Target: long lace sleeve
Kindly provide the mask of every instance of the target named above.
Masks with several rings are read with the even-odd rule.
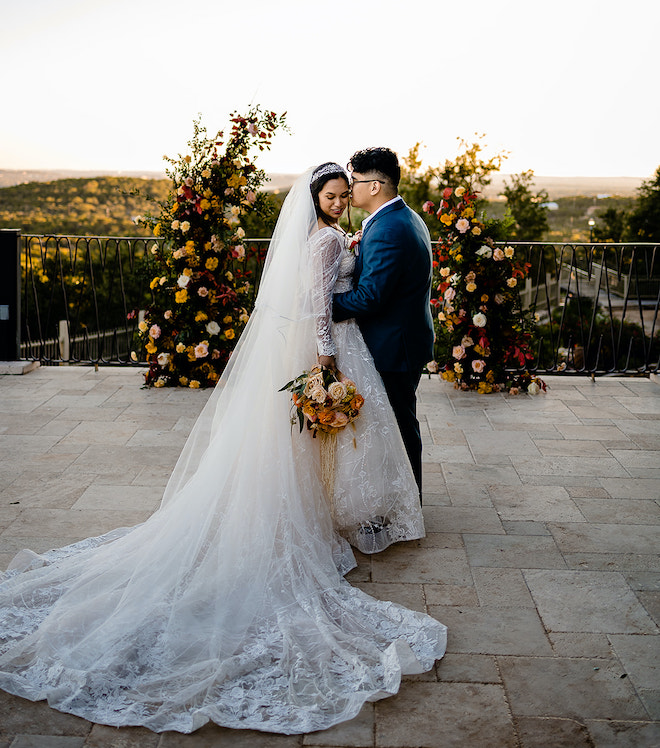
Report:
[[[332,229],[322,229],[310,238],[309,243],[312,261],[313,275],[313,285],[312,298],[314,313],[316,320],[317,350],[320,355],[334,356],[337,352],[332,336],[332,294],[338,276],[343,244],[340,235]]]

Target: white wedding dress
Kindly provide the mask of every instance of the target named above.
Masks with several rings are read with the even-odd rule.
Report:
[[[359,419],[337,434],[334,489],[330,501],[335,529],[354,546],[366,554],[381,551],[393,542],[416,539],[424,536],[424,527],[417,487],[399,430],[383,384],[357,324],[353,318],[336,324],[331,320],[332,294],[351,290],[356,255],[348,246],[347,237],[331,227],[324,227],[312,235],[309,241],[314,278],[313,296],[318,353],[336,357],[337,368],[356,383],[365,400]]]
[[[142,725],[158,732],[172,729],[186,734],[211,721],[223,726],[292,734],[324,729],[355,716],[365,702],[398,692],[402,674],[427,671],[446,649],[446,628],[431,617],[366,595],[342,578],[355,562],[348,543],[334,531],[330,506],[319,481],[317,441],[291,428],[289,393],[278,390],[315,360],[316,324],[313,295],[314,271],[307,242],[315,221],[307,174],[298,181],[287,198],[272,241],[255,311],[227,368],[190,435],[166,489],[161,506],[147,522],[40,555],[25,551],[18,555],[0,583],[0,688],[30,700],[46,699],[53,708],[113,726]],[[369,475],[344,476],[342,462],[347,446],[339,448],[335,514],[350,518],[351,493],[343,484],[368,485]],[[392,503],[374,508],[396,532],[408,532],[408,519]],[[340,348],[353,333],[341,331],[332,329]],[[359,383],[368,399],[374,382]],[[364,453],[365,470],[375,466]],[[412,533],[420,534],[415,520]]]

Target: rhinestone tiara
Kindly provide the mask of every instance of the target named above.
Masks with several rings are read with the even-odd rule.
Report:
[[[345,169],[338,164],[334,163],[329,163],[312,172],[311,184],[317,181],[321,178],[329,174],[341,173],[349,181],[349,176]]]

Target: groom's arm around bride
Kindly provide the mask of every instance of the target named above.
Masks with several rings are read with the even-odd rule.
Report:
[[[434,334],[430,308],[430,295],[432,272],[432,259],[429,233],[423,221],[398,195],[400,171],[396,154],[385,148],[371,148],[356,152],[351,159],[352,183],[351,204],[370,213],[363,223],[362,235],[355,269],[354,290],[334,295],[333,316],[336,321],[352,318],[356,319],[382,379],[395,414],[421,495],[421,438],[416,413],[416,390],[423,366],[432,359]]]

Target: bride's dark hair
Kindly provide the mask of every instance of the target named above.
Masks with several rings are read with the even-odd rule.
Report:
[[[345,170],[338,164],[334,162],[327,162],[315,168],[312,174],[310,184],[310,190],[317,217],[327,224],[331,226],[334,222],[331,217],[326,214],[321,210],[319,202],[319,195],[325,184],[332,179],[344,179],[349,186],[349,179]],[[350,203],[348,209],[349,229],[350,227]]]

